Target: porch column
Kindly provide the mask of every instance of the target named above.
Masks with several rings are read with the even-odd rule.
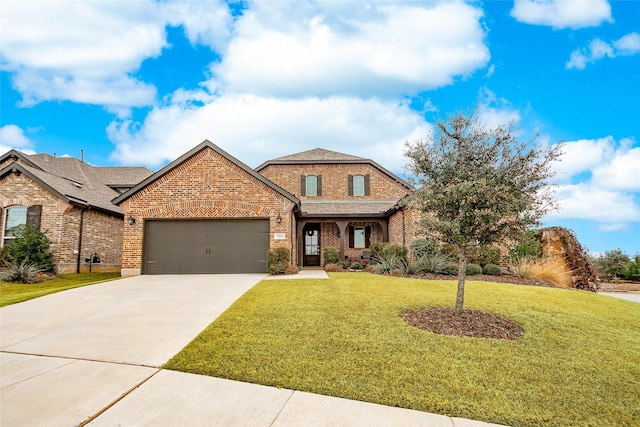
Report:
[[[388,224],[388,220],[378,220],[377,222],[380,226],[382,230],[383,238],[383,242],[389,242]]]
[[[344,261],[345,251],[345,245],[344,241],[346,233],[346,230],[349,223],[349,221],[336,221],[336,225],[338,226],[340,234],[340,257],[341,261]]]

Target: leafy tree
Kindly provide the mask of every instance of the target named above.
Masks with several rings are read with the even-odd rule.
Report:
[[[463,310],[467,257],[467,249],[473,245],[500,243],[509,238],[516,240],[522,236],[527,228],[538,224],[541,217],[554,207],[553,194],[547,180],[553,177],[552,162],[558,159],[561,153],[562,144],[547,146],[530,141],[519,141],[514,134],[511,124],[490,128],[482,124],[474,113],[460,112],[438,122],[433,134],[428,136],[426,140],[406,144],[405,154],[409,160],[406,168],[415,175],[420,188],[414,193],[413,205],[422,212],[420,224],[427,234],[437,236],[441,241],[458,247],[458,282],[455,312]]]
[[[628,268],[631,262],[629,256],[620,249],[615,249],[613,250],[605,251],[603,254],[595,258],[595,266],[599,274],[613,278],[622,277],[624,273]]]
[[[53,267],[52,262],[53,255],[50,249],[51,242],[44,232],[32,226],[25,226],[19,233],[13,241],[8,247],[8,257],[9,261],[20,264],[20,263],[33,264],[43,271],[51,271]]]
[[[624,276],[626,280],[640,281],[640,253],[635,253],[633,260],[629,264],[628,268],[624,272]]]

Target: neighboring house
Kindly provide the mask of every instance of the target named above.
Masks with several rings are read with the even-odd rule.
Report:
[[[109,271],[119,271],[121,267],[124,216],[121,208],[113,204],[111,200],[153,173],[145,167],[94,167],[78,159],[69,157],[56,157],[45,154],[28,155],[13,149],[0,157],[0,229],[2,233],[0,246],[9,245],[23,226],[30,225],[43,230],[52,242],[53,263],[59,273],[88,271],[90,264],[85,262],[86,257],[94,261],[94,253],[100,258],[100,264],[91,264],[92,270]]]
[[[268,161],[254,170],[210,142],[205,141],[113,200],[123,211],[126,219],[123,240],[122,275],[155,274],[266,272],[266,254],[270,248],[284,247],[291,251],[293,264],[305,266],[323,266],[322,248],[336,246],[343,258],[356,259],[365,256],[369,243],[385,241],[408,245],[415,235],[415,220],[397,203],[412,191],[412,186],[371,160],[320,149],[308,151]]]

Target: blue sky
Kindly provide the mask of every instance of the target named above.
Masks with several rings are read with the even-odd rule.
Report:
[[[459,1],[361,1],[295,2],[155,1],[149,0],[111,1],[3,0],[0,4],[0,153],[13,148],[26,152],[81,156],[94,165],[144,165],[156,170],[207,138],[253,168],[268,159],[318,147],[370,158],[404,177],[403,143],[427,136],[436,120],[462,108],[477,108],[478,116],[489,126],[514,121],[521,139],[537,135],[542,144],[566,141],[565,155],[556,168],[558,210],[545,217],[545,226],[558,225],[573,229],[581,243],[594,253],[619,248],[632,255],[640,249],[640,1],[572,0],[463,2]]]

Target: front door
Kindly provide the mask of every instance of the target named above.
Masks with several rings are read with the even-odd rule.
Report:
[[[303,230],[304,238],[304,249],[303,266],[320,266],[320,224],[307,224]]]

